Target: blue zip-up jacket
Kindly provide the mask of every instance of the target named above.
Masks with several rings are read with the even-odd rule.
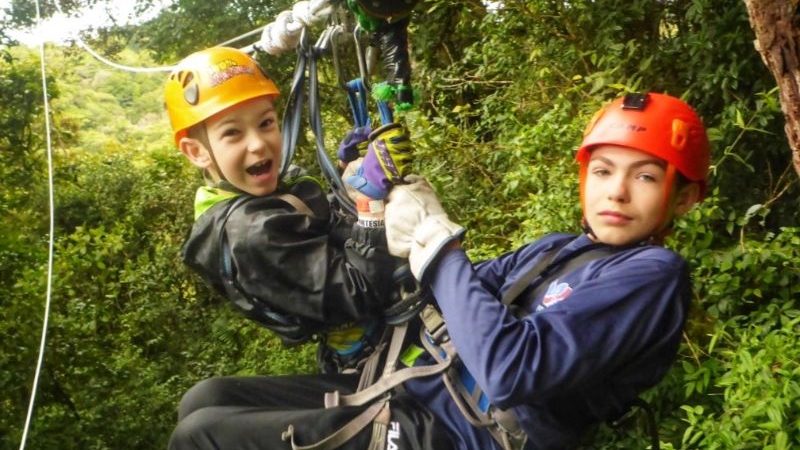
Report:
[[[690,299],[690,281],[686,263],[680,256],[660,246],[645,245],[634,247],[591,261],[551,282],[546,293],[532,302],[528,313],[516,318],[500,301],[505,291],[538,262],[545,251],[567,243],[557,254],[553,263],[593,243],[586,235],[554,234],[498,258],[474,266],[462,250],[447,252],[433,269],[430,286],[446,322],[449,333],[461,360],[494,407],[513,410],[528,438],[526,449],[561,449],[574,447],[590,425],[618,417],[641,392],[660,381],[675,358]],[[469,425],[455,406],[438,377],[406,382],[407,390],[444,421],[461,449],[479,450],[500,448],[487,431]]]

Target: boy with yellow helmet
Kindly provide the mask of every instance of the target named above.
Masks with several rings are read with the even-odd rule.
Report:
[[[177,146],[191,163],[202,170],[208,183],[198,189],[195,201],[195,224],[181,252],[184,262],[247,316],[275,332],[286,344],[321,338],[327,342],[320,347],[326,357],[320,359],[335,372],[356,361],[352,358],[377,338],[376,319],[393,297],[392,276],[396,261],[386,252],[383,221],[372,221],[366,226],[338,212],[318,182],[307,176],[298,176],[299,169],[293,167],[281,175],[282,137],[275,101],[280,92],[255,60],[239,49],[215,47],[192,54],[179,63],[169,76],[165,88],[165,103]]]

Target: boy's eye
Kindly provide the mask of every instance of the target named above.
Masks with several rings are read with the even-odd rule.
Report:
[[[270,114],[270,115],[262,119],[262,120],[259,125],[262,128],[270,128],[273,124],[277,123],[274,116]]]
[[[607,168],[603,167],[596,167],[591,170],[592,175],[603,176],[608,175],[610,172]]]
[[[640,179],[647,182],[653,182],[657,181],[655,177],[655,176],[652,175],[647,173],[643,173],[639,175],[639,177]]]
[[[238,135],[239,134],[238,130],[234,128],[230,128],[223,131],[222,136],[223,138],[234,137]]]

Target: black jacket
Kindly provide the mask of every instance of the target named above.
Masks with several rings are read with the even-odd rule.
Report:
[[[329,328],[378,315],[390,298],[395,259],[387,253],[383,228],[365,229],[354,223],[354,219],[334,211],[320,185],[311,178],[302,178],[290,185],[281,185],[275,193],[261,197],[240,194],[217,202],[198,217],[183,248],[183,261],[219,292],[228,298],[246,315],[273,330],[287,343],[303,341]],[[297,210],[280,196],[287,193],[297,197],[313,212],[312,216]]]

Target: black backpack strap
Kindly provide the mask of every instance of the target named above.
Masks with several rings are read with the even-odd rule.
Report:
[[[609,426],[615,429],[619,428],[631,419],[636,412],[635,407],[638,407],[645,415],[647,432],[651,442],[651,450],[660,450],[660,440],[654,411],[650,404],[640,397],[636,397],[630,405],[625,413],[617,419],[608,422]]]
[[[593,260],[602,258],[618,252],[625,248],[608,246],[604,244],[593,244],[580,249],[579,253],[554,261],[560,250],[570,242],[569,240],[545,252],[542,258],[527,272],[522,276],[506,291],[501,300],[503,304],[508,306],[514,303],[518,303],[522,293],[528,291],[529,295],[523,296],[529,299],[534,299],[538,297],[542,290],[547,288],[547,282],[580,267]]]
[[[301,343],[310,339],[319,328],[319,324],[294,316],[287,315],[274,309],[256,298],[250,296],[244,291],[236,280],[236,270],[232,263],[231,252],[225,230],[228,220],[234,211],[246,202],[248,196],[240,196],[227,206],[219,228],[220,264],[222,272],[223,285],[228,298],[242,313],[276,333],[285,345]],[[283,198],[281,199],[294,207],[292,203]]]
[[[530,286],[533,280],[541,274],[549,265],[563,245],[547,250],[541,259],[527,272],[516,281],[504,294],[501,300],[502,303],[507,306],[514,302],[518,298],[520,294]]]

